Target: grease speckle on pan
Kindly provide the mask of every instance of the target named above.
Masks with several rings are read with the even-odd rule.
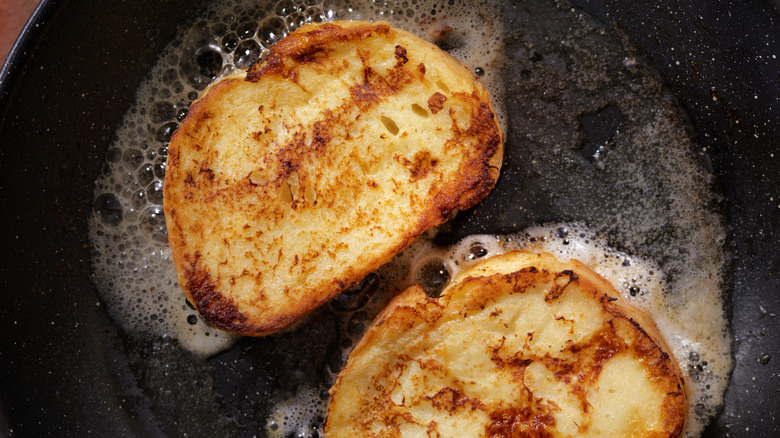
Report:
[[[638,59],[621,37],[565,2],[521,1],[507,7],[496,3],[408,0],[382,2],[339,0],[258,1],[228,0],[212,5],[180,32],[150,71],[107,154],[101,178],[97,181],[91,226],[95,280],[109,312],[127,334],[123,347],[143,397],[138,397],[166,434],[196,436],[317,436],[327,405],[326,392],[366,325],[398,286],[420,281],[434,293],[464,265],[511,248],[531,248],[580,259],[613,282],[630,301],[653,315],[692,387],[688,436],[697,436],[721,403],[732,362],[724,302],[729,277],[725,251],[726,231],[713,185],[674,102],[657,76]],[[382,19],[436,43],[466,64],[489,88],[507,135],[504,167],[495,191],[477,207],[431,232],[382,269],[355,285],[289,331],[259,339],[239,339],[209,326],[187,303],[176,282],[161,211],[167,142],[195,98],[212,81],[263,58],[271,45],[303,23],[337,19]]]

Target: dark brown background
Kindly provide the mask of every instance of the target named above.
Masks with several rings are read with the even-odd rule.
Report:
[[[4,62],[13,44],[25,23],[30,16],[39,0],[0,0],[0,64]]]

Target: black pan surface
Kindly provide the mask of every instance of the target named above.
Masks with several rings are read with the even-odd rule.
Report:
[[[171,423],[212,412],[211,400],[161,409],[166,396],[164,376],[151,387],[139,387],[132,367],[146,356],[166,361],[166,346],[135,349],[112,322],[97,296],[91,275],[87,220],[92,208],[92,190],[117,124],[132,102],[137,87],[162,49],[175,35],[178,25],[188,20],[202,5],[198,2],[170,1],[157,2],[61,1],[42,1],[0,73],[0,226],[2,238],[0,276],[0,436],[163,436]],[[579,1],[573,3],[631,40],[641,57],[659,72],[689,118],[693,137],[705,152],[724,198],[725,214],[730,224],[733,268],[732,324],[736,362],[724,409],[706,432],[707,436],[780,436],[780,291],[780,86],[780,13],[770,2],[677,1]],[[311,368],[324,352],[302,347],[301,357],[284,360],[279,369]],[[238,386],[229,373],[205,374],[191,382],[193,392],[203,385]],[[266,343],[278,342],[271,338],[244,345],[212,360],[235,363],[231,354],[249,358]],[[227,400],[234,410],[221,418],[245,432],[257,429],[241,413],[241,401]],[[463,221],[453,225],[453,233],[496,231],[498,224]],[[330,320],[316,320],[305,329],[315,334],[329,331]],[[248,367],[235,371],[250,375],[259,371]],[[198,432],[207,437],[212,431],[204,428]]]

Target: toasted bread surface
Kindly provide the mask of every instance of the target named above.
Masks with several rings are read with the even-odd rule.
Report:
[[[380,266],[428,228],[444,222],[454,209],[470,208],[494,187],[502,159],[502,133],[491,108],[488,93],[468,70],[437,47],[383,22],[335,22],[304,26],[272,47],[266,60],[246,72],[224,78],[207,89],[171,138],[164,187],[166,224],[180,285],[201,314],[216,327],[244,335],[265,335],[288,326]]]
[[[428,298],[418,285],[401,293],[377,316],[350,356],[333,387],[324,432],[327,437],[406,437],[417,436],[456,437],[561,437],[584,436],[632,437],[676,437],[683,431],[687,409],[687,396],[681,371],[649,317],[626,302],[608,282],[578,261],[562,263],[549,254],[512,252],[483,261],[456,277],[439,298]]]

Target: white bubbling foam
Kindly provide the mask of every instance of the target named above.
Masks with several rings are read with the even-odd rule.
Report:
[[[312,420],[322,416],[328,407],[327,397],[323,398],[316,390],[310,388],[299,392],[287,399],[276,403],[267,423],[265,432],[269,438],[285,438],[289,436],[304,437],[314,432],[311,425],[318,423]],[[315,426],[314,430],[319,430],[320,426]]]
[[[145,213],[145,209],[137,210],[127,204],[123,222],[113,226],[102,223],[95,214],[91,220],[93,238],[95,282],[113,318],[127,331],[175,337],[188,350],[201,355],[209,355],[230,347],[237,337],[212,326],[202,319],[194,309],[189,306],[176,280],[176,274],[168,246],[153,237],[138,224]],[[122,202],[128,199],[119,198]]]

